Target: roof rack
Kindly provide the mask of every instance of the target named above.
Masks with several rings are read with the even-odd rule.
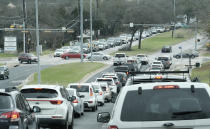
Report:
[[[137,74],[151,74],[149,75],[154,74],[172,74],[181,73],[179,74],[183,73],[182,74],[188,73],[189,75],[190,71],[188,70],[184,71],[150,71],[136,72],[130,72],[131,75],[135,76]]]

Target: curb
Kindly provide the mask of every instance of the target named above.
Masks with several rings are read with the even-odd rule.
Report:
[[[97,70],[87,74],[78,82],[80,83],[84,83],[88,80],[93,76],[98,73],[101,72],[106,69],[110,67],[112,65],[109,65],[105,64],[105,66],[99,69],[97,69]]]
[[[34,77],[34,73],[30,75],[19,85],[16,87],[19,89],[23,86],[27,84],[28,82],[33,81]]]

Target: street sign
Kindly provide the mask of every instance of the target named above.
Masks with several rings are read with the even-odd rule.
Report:
[[[16,52],[17,50],[17,38],[15,37],[4,37],[4,51],[7,52]]]
[[[134,25],[133,23],[130,23],[130,26],[131,28],[135,26]]]

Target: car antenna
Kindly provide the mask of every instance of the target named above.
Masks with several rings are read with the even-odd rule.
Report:
[[[142,87],[139,87],[138,90],[138,94],[142,94]]]
[[[191,85],[191,92],[194,93],[195,92],[195,88],[194,85]]]

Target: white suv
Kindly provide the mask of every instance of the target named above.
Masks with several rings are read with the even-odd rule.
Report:
[[[97,119],[98,122],[108,123],[103,126],[103,129],[166,129],[210,129],[210,88],[208,84],[202,83],[180,82],[172,82],[168,83],[154,83],[140,84],[129,86],[125,86],[120,93],[116,101],[111,116],[108,112],[103,113],[99,113]]]
[[[94,113],[97,109],[98,102],[97,100],[97,96],[95,92],[93,91],[95,91],[91,83],[70,83],[68,86],[68,88],[73,88],[78,90],[76,91],[78,91],[80,95],[84,95],[83,102],[84,100],[84,108],[90,108]]]
[[[21,88],[21,92],[25,97],[31,106],[38,106],[41,108],[42,112],[36,114],[37,118],[39,119],[39,123],[41,127],[53,127],[57,126],[61,128],[62,129],[73,129],[73,107],[70,101],[73,101],[73,97],[71,98],[66,94],[68,94],[65,88],[61,86],[53,85],[26,85]]]
[[[127,60],[127,57],[125,53],[116,53],[113,61],[113,65],[115,66],[119,65],[126,64]]]
[[[100,84],[100,83],[93,82],[92,85],[94,89],[97,96],[98,104],[100,104],[100,106],[103,106],[105,102],[105,92],[103,92],[102,88]]]

